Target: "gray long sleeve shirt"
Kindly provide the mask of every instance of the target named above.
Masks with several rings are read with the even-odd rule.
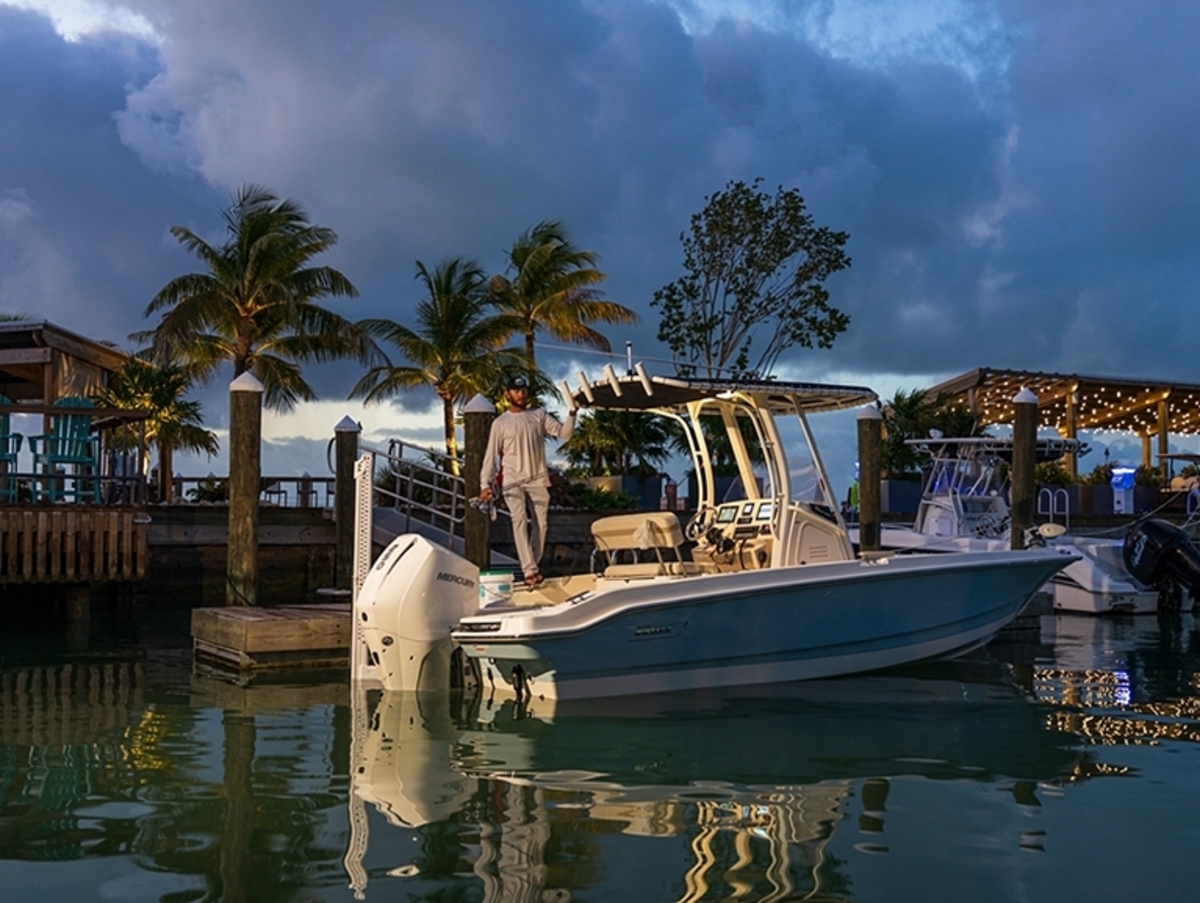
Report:
[[[502,467],[504,485],[550,486],[546,463],[545,441],[548,436],[564,441],[570,440],[574,427],[574,412],[569,417],[564,425],[543,409],[535,408],[519,413],[507,410],[493,422],[480,476],[481,486],[490,486]]]

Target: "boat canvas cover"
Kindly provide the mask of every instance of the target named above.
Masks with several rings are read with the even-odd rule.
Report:
[[[682,411],[689,404],[706,399],[723,397],[732,393],[752,394],[758,397],[760,404],[775,413],[791,413],[797,408],[805,413],[833,411],[865,405],[877,401],[876,392],[864,387],[767,380],[693,379],[681,377],[649,376],[643,381],[639,376],[626,376],[611,380],[601,380],[591,383],[587,391],[581,388],[572,393],[576,406],[618,410],[641,411]]]

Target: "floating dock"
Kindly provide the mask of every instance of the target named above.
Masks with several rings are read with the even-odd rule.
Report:
[[[348,667],[351,635],[351,604],[320,604],[282,607],[237,607],[201,608],[193,610],[191,624],[196,661],[244,671]]]

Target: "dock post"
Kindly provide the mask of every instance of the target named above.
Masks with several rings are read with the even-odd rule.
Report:
[[[1036,446],[1038,419],[1038,398],[1033,392],[1023,387],[1013,399],[1014,414],[1013,425],[1013,455],[1011,481],[1010,536],[1010,548],[1016,550],[1024,548],[1025,533],[1033,524],[1035,489]]]
[[[257,604],[259,502],[261,475],[261,431],[263,384],[248,370],[230,383],[229,482],[229,503],[226,606],[253,606]]]
[[[465,495],[469,499],[477,497],[481,491],[480,475],[492,424],[497,411],[490,401],[481,394],[476,394],[462,409],[465,435],[464,466]],[[488,569],[491,560],[490,541],[490,517],[487,511],[467,504],[464,517],[464,545],[465,557],[481,569]]]
[[[860,552],[879,552],[881,545],[881,490],[882,468],[882,414],[875,405],[870,405],[860,411],[857,418],[857,432],[859,467],[859,538]]]
[[[335,427],[335,488],[334,515],[336,538],[335,586],[342,591],[352,589],[354,553],[355,494],[355,465],[357,460],[361,425],[347,415]]]

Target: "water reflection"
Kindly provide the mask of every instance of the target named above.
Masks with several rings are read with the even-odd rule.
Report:
[[[851,832],[859,852],[885,853],[889,780],[895,776],[1006,785],[1014,808],[1028,804],[1037,782],[1072,779],[1080,773],[1082,757],[998,667],[972,674],[971,665],[945,665],[923,673],[855,678],[739,692],[593,702],[578,713],[557,712],[552,723],[510,702],[453,719],[445,699],[386,693],[375,704],[353,787],[359,798],[375,805],[395,826],[416,827],[471,811],[479,831],[456,851],[483,883],[485,901],[565,900],[593,886],[622,844],[608,838],[631,837],[673,841],[639,853],[654,858],[656,882],[641,899],[746,899],[836,899],[849,885],[842,863],[825,849],[837,831]],[[561,868],[581,854],[595,864],[593,869]],[[424,872],[423,862],[408,863],[408,875]]]
[[[1142,891],[1176,899],[1171,859],[1195,832],[1200,789],[1200,628],[1188,614],[1166,619],[1047,618],[1031,642],[970,660],[891,673],[747,691],[594,702],[577,711],[466,704],[459,698],[372,694],[355,704],[341,681],[241,686],[192,674],[188,660],[153,656],[0,669],[0,885],[5,899],[293,900],[402,899],[529,901],[607,898],[656,901],[928,899],[930,873],[937,872],[941,898],[1059,900],[1117,895],[1122,876],[1095,869],[1091,854],[1119,823],[1123,855],[1139,860]]]
[[[1056,707],[1052,719],[1057,728],[1079,736],[1091,743],[1107,745],[1153,745],[1165,740],[1200,742],[1200,700],[1195,662],[1200,651],[1200,628],[1192,614],[1154,618],[1093,619],[1065,616],[1047,616],[1041,620],[1042,643],[1053,648],[1052,659],[1033,668],[1029,686],[1035,697]]]
[[[64,881],[62,899],[288,899],[285,889],[343,882],[338,854],[342,833],[329,831],[330,816],[340,819],[347,793],[347,690],[341,686],[245,689],[192,677],[183,669],[136,659],[26,667],[0,671],[0,859],[0,879],[6,901],[53,897],[54,881]],[[85,863],[96,884],[82,893],[80,868],[55,870],[16,867],[13,863]]]

